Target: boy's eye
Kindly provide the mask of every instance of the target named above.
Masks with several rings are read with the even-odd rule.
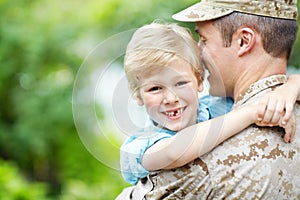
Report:
[[[188,81],[181,81],[177,83],[176,82],[176,86],[180,86],[184,85],[188,83]]]
[[[155,86],[156,87],[152,87],[147,90],[147,92],[153,92],[157,91],[161,89],[161,87]]]

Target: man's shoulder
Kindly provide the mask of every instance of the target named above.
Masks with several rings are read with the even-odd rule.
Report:
[[[229,168],[235,165],[238,166],[243,164],[241,163],[247,163],[251,162],[255,163],[260,160],[276,162],[279,157],[281,161],[284,160],[293,164],[297,160],[297,163],[300,164],[300,102],[297,102],[295,106],[294,112],[297,120],[296,125],[296,131],[295,136],[293,142],[289,143],[285,143],[282,137],[285,133],[283,128],[279,127],[260,127],[253,124],[236,135],[230,138],[204,156],[206,161],[210,160],[209,163],[217,162],[216,166],[219,165],[228,166]],[[292,158],[291,155],[298,155],[299,159],[289,160]]]
[[[288,161],[291,157],[288,156],[294,154],[298,155],[299,159],[296,159],[299,165],[300,163],[300,102],[297,102],[295,106],[294,112],[296,117],[296,131],[294,139],[292,143],[286,143],[283,141],[284,129],[280,127],[260,127],[254,124],[248,127],[239,133],[225,141],[224,142],[202,157],[209,165],[213,165],[214,169],[218,165],[226,166],[230,168],[236,165],[237,166],[242,165],[242,163],[247,163],[251,162],[255,163],[259,160],[269,160],[276,161],[280,157],[288,162],[294,163],[294,161]]]
[[[211,181],[216,185],[216,189],[220,185],[225,185],[230,190],[234,190],[236,195],[240,197],[251,197],[259,193],[250,193],[254,187],[261,188],[262,196],[266,196],[270,199],[276,198],[283,199],[287,198],[288,193],[293,197],[300,193],[299,184],[300,186],[300,176],[299,172],[300,160],[300,106],[298,102],[294,110],[298,121],[294,140],[290,143],[285,143],[282,138],[284,131],[281,127],[259,127],[255,125],[250,126],[238,134],[229,139],[218,146],[210,152],[200,158],[206,163],[210,175]],[[282,187],[285,183],[291,187],[286,189],[287,193],[283,192]],[[267,188],[262,187],[268,184]]]
[[[246,128],[242,131],[234,136],[230,138],[214,149],[217,151],[223,152],[224,155],[226,151],[231,152],[235,149],[237,150],[233,152],[253,151],[255,148],[263,150],[262,153],[265,153],[268,148],[275,148],[279,146],[281,149],[286,150],[293,148],[297,145],[300,145],[300,101],[295,104],[294,112],[296,119],[296,132],[294,140],[292,143],[288,144],[283,141],[282,137],[285,133],[283,128],[279,127],[260,127],[256,125],[252,125]],[[300,148],[296,148],[298,152]]]

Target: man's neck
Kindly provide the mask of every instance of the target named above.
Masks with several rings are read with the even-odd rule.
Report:
[[[274,75],[282,74],[286,74],[286,70],[287,62],[285,59],[279,58],[270,57],[270,58],[265,59],[265,61],[255,62],[254,60],[251,65],[246,67],[243,73],[241,73],[235,85],[234,92],[233,97],[234,95],[234,101],[236,102],[239,96],[246,91],[249,87],[249,86],[258,81],[264,78]]]
[[[283,84],[286,82],[286,75],[282,74],[277,74],[279,75],[274,75],[261,79],[253,84],[245,91],[239,95],[235,102],[235,105],[241,105],[250,100],[258,95],[266,94],[268,92],[272,91],[273,88]]]

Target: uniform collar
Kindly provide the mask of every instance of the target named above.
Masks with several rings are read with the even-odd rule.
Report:
[[[285,83],[287,79],[286,76],[287,75],[274,75],[260,80],[251,85],[250,86],[246,91],[240,94],[236,102],[235,101],[235,105],[241,105],[248,101],[250,99],[255,96],[259,93],[266,90],[274,87]]]

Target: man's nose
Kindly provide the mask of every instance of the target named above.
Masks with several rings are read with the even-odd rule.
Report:
[[[202,58],[204,47],[203,43],[200,41],[198,41],[197,45],[200,51],[200,57],[202,60]]]

